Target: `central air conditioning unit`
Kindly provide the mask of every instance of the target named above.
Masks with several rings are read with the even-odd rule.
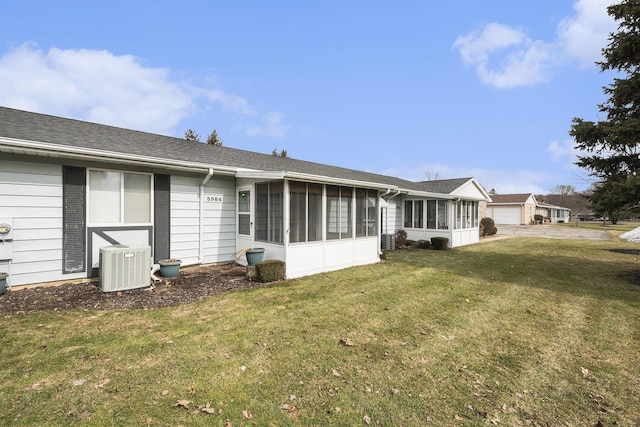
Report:
[[[148,245],[116,245],[100,248],[99,274],[100,288],[101,292],[110,292],[141,288],[150,286],[151,256],[151,247]]]
[[[395,235],[393,234],[382,234],[381,245],[383,250],[390,251],[396,250],[395,249]]]

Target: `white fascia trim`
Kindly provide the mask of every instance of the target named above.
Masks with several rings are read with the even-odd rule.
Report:
[[[337,185],[351,186],[365,188],[384,190],[391,190],[395,191],[399,188],[396,186],[386,184],[363,181],[328,177],[296,172],[284,172],[286,178],[294,180],[299,180],[303,181]]]
[[[235,174],[236,178],[262,179],[267,179],[271,180],[284,179],[286,173],[282,171],[264,171],[248,169],[237,169]]]
[[[407,196],[414,197],[420,197],[440,199],[446,200],[450,200],[459,199],[459,196],[452,195],[444,193],[440,193],[426,192],[409,190],[407,193]]]
[[[236,168],[225,166],[165,159],[155,157],[120,153],[111,151],[80,148],[61,145],[8,138],[0,138],[0,151],[4,151],[21,154],[28,154],[52,157],[57,158],[63,158],[100,161],[105,162],[122,164],[144,166],[158,166],[175,170],[194,171],[198,171],[214,169],[218,173],[228,175],[235,175]]]

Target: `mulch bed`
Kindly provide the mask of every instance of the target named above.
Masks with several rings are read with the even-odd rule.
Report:
[[[97,280],[83,283],[71,283],[54,286],[44,286],[25,289],[11,290],[0,296],[0,316],[16,314],[27,314],[39,311],[61,311],[77,309],[94,310],[145,309],[175,306],[198,301],[211,296],[234,290],[264,286],[263,283],[251,281],[246,278],[246,268],[236,263],[229,263],[183,268],[178,277],[171,279],[164,279],[147,288],[105,293],[100,291]]]

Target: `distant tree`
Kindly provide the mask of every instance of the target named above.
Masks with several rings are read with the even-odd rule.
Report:
[[[432,181],[437,180],[440,178],[440,171],[434,170],[427,170],[425,173],[427,182],[428,181]]]
[[[290,158],[288,155],[287,151],[284,149],[279,152],[281,153],[278,153],[277,148],[274,148],[271,154],[273,155],[271,156],[286,158]]]
[[[200,135],[192,129],[189,129],[184,132],[184,134],[183,138],[188,141],[199,142],[200,142]]]
[[[493,195],[497,194],[496,190],[493,187],[488,193],[488,194]]]
[[[206,142],[208,145],[221,146],[223,145],[223,141],[218,135],[217,130],[214,129],[209,135],[207,138]]]
[[[556,194],[562,196],[569,196],[573,195],[576,191],[575,187],[570,185],[557,185],[549,190],[551,194]]]
[[[607,213],[613,222],[615,215],[627,206],[637,206],[639,190],[636,176],[640,174],[640,56],[637,49],[640,44],[640,3],[636,0],[624,0],[607,8],[608,13],[618,22],[618,32],[610,34],[608,46],[602,50],[605,61],[598,63],[602,71],[613,70],[618,73],[612,84],[603,88],[603,92],[610,97],[605,103],[598,105],[599,110],[606,115],[606,119],[598,122],[586,121],[580,118],[574,118],[570,133],[575,140],[577,149],[586,154],[578,157],[577,165],[589,171],[590,175],[597,179],[597,183],[589,198],[593,208]]]

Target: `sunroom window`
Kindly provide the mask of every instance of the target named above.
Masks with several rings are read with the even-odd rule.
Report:
[[[327,211],[326,216],[327,236],[327,240],[344,239],[352,238],[352,212],[353,188],[349,187],[341,187],[328,185],[326,188]]]
[[[375,191],[358,188],[356,188],[356,237],[360,237],[377,236],[377,216],[376,205],[377,195]]]
[[[290,229],[289,238],[291,243],[317,241],[322,240],[322,185],[299,182],[290,182],[289,186],[290,190]]]
[[[150,174],[133,173],[99,170],[90,170],[88,177],[89,195],[88,199],[89,223],[94,224],[114,225],[121,224],[150,224],[152,207],[152,187]]]
[[[256,226],[255,230],[256,234],[256,240],[258,240],[275,243],[283,243],[283,203],[284,187],[283,182],[273,182],[275,183],[256,184],[256,205],[255,209],[256,217]]]
[[[447,214],[447,200],[427,200],[427,212],[426,217],[427,229],[448,229]]]
[[[423,228],[423,200],[406,200],[404,206],[404,228]]]

